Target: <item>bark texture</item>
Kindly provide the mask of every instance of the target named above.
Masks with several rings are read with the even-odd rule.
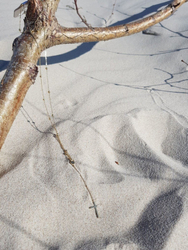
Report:
[[[13,45],[13,55],[9,65],[0,85],[0,150],[4,142],[15,118],[20,108],[26,94],[29,88],[35,81],[38,72],[37,63],[42,51],[55,45],[70,43],[78,43],[108,40],[130,35],[144,30],[153,25],[162,21],[171,15],[183,4],[188,1],[188,0],[178,0],[172,1],[172,3],[162,10],[151,16],[135,22],[119,26],[100,28],[63,28],[58,22],[55,16],[56,11],[60,0],[28,0],[28,7],[25,19],[25,24],[23,32],[19,37],[14,40]]]

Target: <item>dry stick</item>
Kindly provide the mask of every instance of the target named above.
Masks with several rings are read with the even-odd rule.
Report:
[[[64,147],[61,141],[56,125],[55,126],[53,111],[51,102],[51,98],[49,89],[48,88],[49,99],[51,110],[51,116],[50,116],[46,103],[44,95],[44,90],[42,80],[42,76],[40,75],[42,91],[42,94],[45,107],[48,117],[52,126],[55,131],[55,134],[53,134],[54,138],[56,139],[60,146],[65,156],[69,163],[73,168],[79,175],[84,184],[85,187],[90,197],[93,204],[94,205],[88,208],[93,208],[95,209],[95,213],[97,218],[99,217],[97,209],[97,205],[95,203],[94,199],[88,186],[84,178],[81,173],[76,166],[74,161],[68,152]],[[49,88],[49,83],[48,86]],[[53,118],[53,122],[52,120]],[[48,76],[47,77],[48,79]]]
[[[35,123],[31,117],[22,105],[20,110],[22,114],[30,125],[31,127],[42,133],[44,133],[38,129]]]
[[[41,63],[41,59],[40,62],[40,78],[42,94],[43,100],[48,117],[49,120],[53,129],[55,130],[55,134],[52,133],[55,139],[56,139],[60,146],[65,156],[69,163],[78,174],[83,182],[84,185],[90,197],[93,204],[93,206],[88,207],[90,208],[94,208],[96,217],[99,218],[99,215],[97,210],[97,206],[95,202],[91,192],[84,178],[78,168],[76,167],[75,162],[72,158],[68,152],[64,147],[62,143],[56,126],[55,123],[53,112],[52,104],[51,99],[49,83],[48,71],[47,56],[46,49],[45,51],[45,64],[46,76],[48,92],[48,96],[50,105],[50,108],[51,114],[49,113],[45,99],[44,92],[42,77]],[[44,39],[45,37],[45,31],[44,33]]]
[[[174,0],[168,6],[161,10],[147,17],[137,21],[126,24],[115,26],[95,28],[90,29],[86,28],[70,28],[60,27],[58,30],[57,36],[57,40],[55,41],[55,45],[62,44],[77,43],[88,42],[92,42],[105,41],[122,37],[131,35],[142,31],[162,21],[172,15],[180,6],[186,2],[188,2],[188,0]]]
[[[76,9],[76,11],[78,15],[82,21],[88,28],[92,29],[92,26],[89,24],[88,24],[86,19],[85,18],[84,16],[83,18],[79,12],[79,9],[77,4],[77,0],[74,0],[75,5]]]
[[[57,129],[56,131],[56,135],[54,135],[55,138],[58,142],[63,152],[69,163],[73,168],[79,175],[84,184],[85,187],[90,197],[93,204],[94,205],[88,208],[94,208],[95,210],[95,214],[98,219],[99,217],[97,209],[97,205],[95,203],[94,199],[88,186],[86,182],[81,173],[75,165],[75,164],[74,160],[73,160],[68,152],[64,147],[65,146],[63,146],[58,133],[57,134]]]
[[[20,110],[22,114],[30,125],[30,126],[36,130],[40,133],[45,134],[49,134],[53,135],[55,134],[49,131],[43,131],[38,128],[36,124],[32,118],[23,106],[22,105]]]

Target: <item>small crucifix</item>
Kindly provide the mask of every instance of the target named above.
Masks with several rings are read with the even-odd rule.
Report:
[[[98,212],[97,209],[97,204],[96,206],[95,202],[93,202],[93,206],[90,206],[89,209],[90,209],[94,208],[95,210],[96,217],[99,218]]]

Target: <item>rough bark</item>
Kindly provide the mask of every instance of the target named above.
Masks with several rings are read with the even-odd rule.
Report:
[[[37,75],[38,69],[36,65],[42,51],[55,45],[69,43],[77,43],[107,40],[130,35],[144,30],[153,25],[162,21],[171,15],[183,4],[188,1],[188,0],[176,0],[174,1],[164,9],[155,14],[141,20],[132,23],[119,26],[100,28],[65,28],[60,25],[55,17],[55,13],[59,4],[59,0],[28,0],[28,7],[25,19],[25,24],[23,32],[19,37],[14,40],[13,45],[13,55],[9,65],[0,85],[0,148],[1,148],[16,116],[20,108],[26,94],[29,88],[35,81]]]

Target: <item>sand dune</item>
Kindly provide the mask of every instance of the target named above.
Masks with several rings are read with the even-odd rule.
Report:
[[[0,249],[5,250],[43,250],[156,250],[188,249],[187,235],[187,197],[188,155],[187,148],[188,136],[187,67],[181,60],[187,60],[187,24],[188,20],[187,13],[188,5],[186,4],[170,18],[156,25],[146,32],[112,41],[98,43],[58,46],[48,50],[48,74],[52,99],[49,99],[47,81],[44,63],[44,53],[42,57],[42,76],[47,106],[50,111],[50,100],[53,107],[54,121],[63,144],[74,160],[76,166],[84,178],[94,198],[99,216],[97,219],[89,195],[80,177],[67,161],[59,145],[53,136],[54,132],[43,103],[39,76],[29,91],[0,154]],[[93,26],[102,26],[129,22],[146,16],[165,6],[170,2],[154,1],[148,2],[141,0],[135,2],[117,1],[111,16],[114,0],[104,2],[83,0],[79,2],[83,14]],[[17,0],[10,3],[1,1],[2,10],[1,23],[0,79],[2,78],[11,56],[11,44],[14,38],[19,35],[18,29],[19,21],[13,18],[13,11],[21,3]],[[83,26],[72,7],[73,3],[61,0],[57,14],[58,19],[65,27]]]

